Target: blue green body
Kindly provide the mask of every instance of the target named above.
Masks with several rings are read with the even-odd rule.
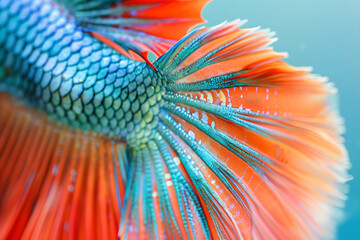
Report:
[[[77,25],[75,19],[69,11],[50,1],[38,0],[7,0],[0,2],[0,63],[2,74],[0,82],[3,88],[25,99],[29,103],[46,112],[52,119],[75,128],[79,128],[87,132],[92,131],[127,141],[129,143],[137,144],[145,142],[152,134],[152,130],[156,124],[161,100],[164,90],[162,76],[146,63],[132,60],[124,56],[88,33],[84,32],[83,28]]]

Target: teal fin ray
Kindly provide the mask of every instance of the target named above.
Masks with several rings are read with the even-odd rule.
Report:
[[[349,165],[346,151],[342,143],[341,135],[343,127],[336,110],[329,100],[334,93],[334,88],[323,78],[309,73],[308,69],[294,67],[283,61],[287,54],[275,52],[270,46],[275,40],[272,33],[266,30],[240,28],[245,21],[240,20],[212,27],[196,29],[183,38],[155,62],[154,66],[166,77],[166,88],[160,113],[158,131],[161,135],[180,156],[187,155],[180,159],[202,204],[211,235],[223,239],[274,239],[328,238],[334,234],[327,229],[333,229],[344,201],[346,188],[343,183],[349,179],[347,172]]]
[[[156,138],[148,143],[133,149],[129,149],[131,161],[129,172],[125,197],[126,201],[122,213],[122,220],[120,226],[119,237],[126,239],[158,239],[160,235],[172,239],[210,239],[210,234],[208,229],[207,222],[198,197],[189,181],[187,174],[183,170],[179,169],[178,162],[173,159],[187,157],[182,153],[178,154],[172,150],[171,145],[158,133]]]

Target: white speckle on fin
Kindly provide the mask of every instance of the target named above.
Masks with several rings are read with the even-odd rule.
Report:
[[[195,140],[195,133],[192,131],[190,129],[188,133],[191,138]]]
[[[176,165],[179,165],[180,164],[180,160],[179,157],[174,157],[173,159]]]
[[[196,110],[196,112],[192,113],[192,116],[197,119],[199,119],[199,114]]]
[[[202,118],[201,119],[204,123],[208,124],[208,119],[207,115],[203,112],[202,114]]]

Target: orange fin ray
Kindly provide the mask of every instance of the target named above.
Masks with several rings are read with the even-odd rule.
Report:
[[[58,0],[72,11],[80,25],[87,31],[97,33],[93,35],[106,43],[114,42],[127,51],[131,50],[141,57],[145,55],[149,52],[152,52],[159,57],[163,54],[193,27],[204,22],[204,20],[201,16],[202,9],[210,0],[141,0],[143,1],[129,0],[122,1],[116,0],[108,0],[102,1],[94,0],[77,2],[65,0]],[[129,57],[134,57],[130,53]]]
[[[124,157],[125,148],[122,144],[96,136],[86,135],[77,131],[70,130],[50,122],[34,110],[26,108],[12,98],[5,94],[0,94],[0,101],[0,210],[0,239],[34,238],[53,239],[67,238],[78,239],[116,239],[120,218],[120,208],[124,201],[126,169],[127,161]]]

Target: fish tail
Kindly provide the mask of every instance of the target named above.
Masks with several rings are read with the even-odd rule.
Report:
[[[46,118],[36,110],[24,106],[18,101],[4,93],[0,93],[0,223],[0,239],[117,239],[118,228],[120,221],[120,214],[119,209],[124,201],[127,161],[124,144],[108,140],[96,135],[86,134],[50,123]]]
[[[329,99],[334,93],[334,88],[323,78],[310,74],[307,69],[293,67],[281,60],[287,55],[274,52],[269,46],[274,40],[270,32],[257,29],[239,29],[243,22],[235,21],[210,28],[203,28],[192,31],[155,62],[155,66],[166,79],[165,88],[155,139],[137,149],[132,149],[132,160],[134,164],[128,184],[127,201],[120,235],[127,239],[137,236],[159,238],[164,235],[173,239],[253,239],[306,239],[331,238],[345,197],[344,193],[349,163],[340,135],[343,131],[342,123]]]

